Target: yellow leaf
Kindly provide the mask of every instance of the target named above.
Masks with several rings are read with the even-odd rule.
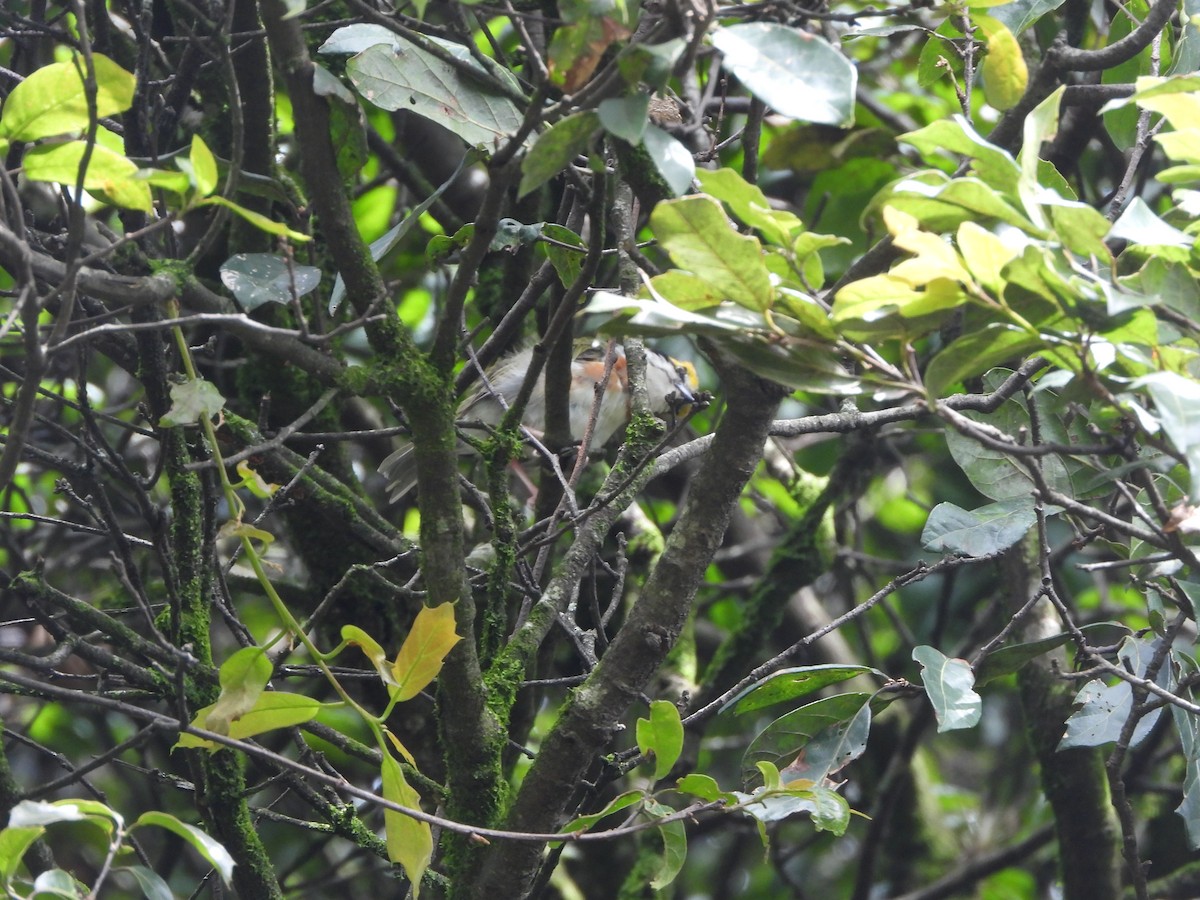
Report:
[[[421,879],[431,860],[433,847],[432,832],[428,824],[398,812],[384,809],[385,839],[389,860],[400,864],[411,883],[414,900],[418,899]],[[420,795],[408,784],[398,761],[388,753],[384,751],[381,770],[383,798],[410,809],[420,809]]]
[[[1014,107],[1025,92],[1028,82],[1028,69],[1018,42],[1012,32],[998,21],[987,16],[977,15],[974,20],[987,38],[987,54],[981,66],[985,99],[993,108],[1003,111]]]
[[[382,646],[373,638],[362,629],[352,625],[344,625],[341,630],[342,640],[349,644],[358,646],[368,658],[380,676],[385,685],[393,687],[395,683],[392,674],[391,669]]]
[[[434,680],[442,666],[444,658],[461,638],[455,632],[454,604],[445,603],[433,608],[424,607],[418,614],[392,668],[392,674],[397,687],[393,696],[401,702],[412,698]]]

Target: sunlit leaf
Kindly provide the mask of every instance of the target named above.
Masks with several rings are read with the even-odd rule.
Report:
[[[771,304],[774,293],[767,270],[763,263],[761,245],[757,238],[739,234],[716,200],[703,194],[663,202],[657,205],[651,215],[651,229],[676,265],[699,276],[727,299],[752,309],[767,309]]]
[[[239,649],[222,664],[219,670],[221,692],[216,703],[211,707],[206,719],[206,729],[222,734],[228,734],[231,723],[251,709],[266,687],[273,671],[273,664],[262,648],[253,646]]]
[[[159,426],[165,428],[198,423],[202,417],[210,419],[215,418],[225,406],[225,401],[216,387],[210,381],[198,378],[170,386],[170,395],[172,404],[166,415],[160,419]]]
[[[803,121],[844,126],[853,120],[857,72],[846,56],[815,35],[801,29],[773,23],[760,22],[719,27],[713,31],[712,43],[723,55],[723,66],[733,73],[753,93],[780,114]]]
[[[85,132],[89,127],[88,106],[83,77],[85,66],[81,57],[76,56],[73,60],[54,63],[40,68],[14,87],[5,100],[0,121],[0,137],[10,140],[29,142],[61,134]],[[135,77],[102,54],[93,53],[92,57],[96,80],[96,114],[98,118],[118,115],[131,107],[135,88]]]
[[[436,607],[422,607],[415,620],[392,666],[392,676],[395,682],[394,697],[402,702],[415,696],[436,678],[442,667],[445,657],[462,638],[454,631],[456,626],[454,604],[444,603]]]

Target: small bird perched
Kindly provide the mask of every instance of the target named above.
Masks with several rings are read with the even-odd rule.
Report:
[[[528,347],[498,361],[485,375],[484,382],[459,406],[458,417],[486,431],[498,425],[507,409],[516,399],[532,360],[533,348]],[[646,349],[646,383],[651,411],[657,415],[677,414],[698,401],[696,370],[690,362],[677,360],[651,349]],[[572,379],[569,395],[569,422],[572,440],[581,441],[595,406],[595,386],[603,381],[606,364],[606,347],[588,346],[574,358],[571,369]],[[588,452],[599,450],[629,421],[631,408],[625,348],[616,344],[614,362],[591,434]],[[389,500],[394,503],[410,492],[416,483],[415,456],[411,444],[393,452],[382,461],[378,471],[389,480]],[[539,437],[545,430],[545,372],[539,377],[524,411],[521,424]],[[465,455],[473,451],[469,444],[461,442],[459,452]]]

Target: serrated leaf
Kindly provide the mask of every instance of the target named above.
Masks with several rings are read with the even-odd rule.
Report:
[[[698,276],[731,301],[754,310],[768,309],[774,300],[774,290],[762,257],[762,247],[757,238],[739,234],[717,200],[704,194],[660,202],[651,214],[650,222],[653,232],[676,265]]]
[[[159,425],[164,428],[196,424],[203,417],[214,419],[225,406],[225,401],[213,383],[201,378],[170,386],[170,395],[172,404],[166,415],[160,420]]]
[[[6,99],[0,119],[0,137],[15,141],[32,142],[45,137],[84,131],[89,127],[88,105],[82,74],[85,70],[83,60],[77,57],[69,61],[54,63],[38,69],[13,89]],[[118,115],[131,107],[136,83],[134,76],[105,56],[94,53],[92,57],[97,86],[96,113],[99,118]]]
[[[231,291],[246,310],[251,311],[267,303],[290,304],[294,296],[298,298],[314,290],[320,284],[321,270],[317,267],[293,264],[289,267],[288,261],[279,255],[263,253],[244,253],[232,256],[221,265],[220,270],[222,283]]]
[[[1033,497],[1018,497],[993,503],[968,511],[950,502],[939,503],[930,513],[921,536],[922,544],[929,550],[944,553],[958,553],[974,557],[990,556],[1010,547],[1022,539],[1037,521]],[[1057,507],[1047,508],[1047,513],[1060,511]]]
[[[713,44],[723,55],[723,67],[730,71],[756,96],[780,114],[798,120],[830,125],[845,126],[853,122],[857,71],[844,55],[820,38],[808,32],[779,24],[761,22],[718,27],[712,33]]]
[[[517,196],[522,196],[539,187],[570,165],[577,156],[586,152],[592,138],[601,125],[597,112],[586,110],[565,117],[539,136],[521,162],[522,176]]]
[[[884,678],[883,673],[871,667],[854,665],[821,664],[780,670],[757,684],[752,685],[726,703],[721,712],[732,709],[734,713],[742,714],[805,696],[823,688],[868,673]]]
[[[974,675],[969,664],[965,660],[949,658],[931,646],[924,645],[914,648],[911,657],[922,666],[922,679],[925,690],[933,706],[938,723],[938,733],[974,727],[980,720],[982,708],[981,698],[974,690]]]
[[[684,732],[679,712],[673,703],[662,700],[654,700],[650,706],[650,719],[638,718],[636,725],[636,735],[639,751],[643,754],[653,754],[655,768],[653,777],[657,780],[667,777],[683,749]]]
[[[414,900],[418,899],[422,878],[432,857],[433,847],[432,831],[428,823],[389,809],[384,809],[385,839],[389,860],[400,864],[410,882]],[[417,791],[409,785],[397,760],[385,751],[382,760],[382,794],[384,798],[401,806],[416,810],[420,810],[420,797]]]
[[[115,205],[148,212],[153,208],[148,183],[136,178],[137,165],[122,155],[98,143],[92,146],[83,181],[84,190],[100,195]],[[24,174],[29,180],[58,183],[74,189],[87,149],[86,141],[72,141],[64,143],[45,145],[30,149],[24,158]]]
[[[151,811],[142,814],[131,827],[131,831],[135,828],[149,826],[161,827],[177,835],[199,852],[216,870],[225,884],[229,885],[235,862],[223,845],[198,828],[183,822],[174,816],[160,811]]]
[[[392,666],[392,677],[396,685],[393,696],[399,703],[415,696],[436,678],[442,667],[445,657],[462,638],[454,631],[456,626],[454,604],[444,603],[436,607],[422,607],[415,620]]]

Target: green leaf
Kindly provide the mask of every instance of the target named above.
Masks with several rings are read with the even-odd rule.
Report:
[[[1037,521],[1032,497],[1018,497],[993,503],[968,511],[948,502],[940,503],[931,511],[921,537],[924,546],[933,552],[958,553],[974,557],[990,556],[1010,547],[1022,539]]]
[[[357,91],[376,106],[389,111],[404,109],[429,119],[453,132],[470,145],[491,148],[519,130],[523,118],[522,113],[510,99],[488,88],[483,80],[488,74],[480,67],[480,79],[472,79],[456,68],[415,45],[393,35],[394,44],[376,44],[355,55],[346,63],[346,71]],[[476,66],[462,46],[439,41],[440,45]]]
[[[698,773],[691,773],[677,780],[676,790],[699,798],[708,802],[723,800],[728,804],[733,804],[737,802],[736,795],[730,792],[723,791],[715,780],[710,776]]]
[[[845,127],[853,122],[857,71],[841,52],[811,33],[779,24],[761,22],[720,27],[712,32],[712,43],[723,55],[723,66],[732,73],[756,96],[780,114],[798,120]]]
[[[241,713],[230,723],[226,732],[213,727],[210,718],[215,706],[205,707],[199,711],[191,724],[195,727],[225,734],[232,739],[241,740],[274,730],[292,727],[311,720],[319,713],[323,706],[321,702],[303,695],[277,691],[262,693],[250,708]],[[183,748],[197,748],[213,751],[221,749],[222,745],[195,735],[181,734],[176,746]]]
[[[161,170],[153,169],[140,169],[136,172],[135,177],[145,182],[152,187],[160,188],[181,196],[187,193],[191,187],[191,181],[188,175],[182,171]]]
[[[931,646],[924,645],[914,648],[911,657],[922,666],[922,678],[925,690],[933,706],[938,722],[938,732],[975,727],[980,718],[982,706],[980,697],[973,689],[975,679],[970,666],[965,660],[948,658]]]
[[[32,885],[32,892],[29,896],[30,900],[43,900],[48,897],[61,898],[65,900],[82,900],[85,896],[85,888],[68,872],[61,869],[49,869],[38,874]]]
[[[83,182],[84,190],[100,195],[117,206],[149,212],[153,208],[149,187],[145,182],[136,178],[137,166],[121,154],[97,143],[92,146]],[[87,148],[86,141],[72,141],[64,143],[34,147],[24,156],[24,174],[29,180],[59,183],[74,189]]]
[[[428,197],[416,206],[399,222],[379,238],[371,243],[368,249],[372,259],[377,262],[393,249],[418,223],[420,219],[457,178],[466,167],[478,161],[479,153],[472,151],[464,154],[454,172]],[[331,316],[335,314],[340,305],[345,293],[345,284],[340,272],[336,278],[330,297],[328,310]],[[452,238],[442,235],[438,235],[431,239],[427,252],[432,251],[434,241],[452,241],[469,229],[473,236],[473,224],[465,226]],[[456,246],[464,246],[469,240],[469,236]]]
[[[172,404],[166,415],[160,419],[159,425],[164,428],[195,424],[199,422],[202,416],[211,419],[219,415],[225,404],[225,400],[213,384],[201,378],[196,378],[183,383],[172,385],[170,389]]]
[[[836,774],[865,751],[872,718],[871,703],[864,703],[851,719],[827,727],[818,732],[807,744],[802,755],[788,767],[785,773],[789,782],[800,779],[823,785],[829,776]]]
[[[83,81],[84,64],[82,58],[76,57],[70,61],[54,63],[37,70],[14,88],[5,101],[0,119],[0,137],[13,141],[32,142],[45,137],[86,131],[89,127],[88,104]],[[97,89],[96,112],[98,118],[118,115],[131,107],[136,83],[134,76],[102,54],[92,54]]]
[[[633,145],[641,143],[648,121],[649,94],[639,93],[627,97],[611,98],[601,101],[597,109],[599,121],[603,128],[611,134]]]
[[[1118,741],[1130,716],[1134,713],[1135,705],[1132,685],[1123,679],[1110,686],[1095,678],[1086,683],[1075,696],[1074,703],[1079,707],[1067,721],[1064,735],[1057,748],[1063,750],[1081,747],[1094,747]],[[1152,634],[1149,638],[1127,637],[1123,643],[1118,655],[1129,671],[1142,678],[1160,639]],[[1129,748],[1137,747],[1149,734],[1164,710],[1161,706],[1140,718],[1129,741]],[[1168,681],[1160,686],[1169,687],[1169,665],[1160,672],[1159,681]]]
[[[1120,239],[1143,245],[1177,246],[1190,249],[1195,241],[1192,237],[1161,219],[1145,202],[1141,197],[1134,196],[1119,218],[1112,225],[1108,235],[1114,239]]]
[[[775,293],[767,270],[763,262],[761,245],[757,238],[738,234],[718,201],[704,194],[659,203],[651,214],[650,221],[652,230],[675,264],[707,282],[720,294],[738,304],[758,311],[770,308]]]
[[[215,205],[226,207],[264,232],[281,237],[285,237],[297,242],[306,242],[312,240],[311,236],[293,230],[281,223],[274,221],[263,215],[242,206],[219,195],[213,195],[200,202],[196,206]]]
[[[321,271],[318,267],[295,264],[278,255],[262,253],[235,254],[220,266],[221,281],[235,296],[246,311],[251,311],[267,303],[290,304],[294,298],[298,298],[316,289],[320,283]]]
[[[886,676],[878,670],[871,667],[854,665],[822,664],[780,670],[757,684],[750,686],[726,703],[721,711],[732,710],[739,714],[755,711],[779,703],[797,699],[829,686],[866,674],[873,674],[886,680]]]
[[[418,899],[422,878],[432,857],[433,847],[432,831],[429,824],[393,810],[384,809],[385,839],[389,860],[400,864],[410,882],[414,900]],[[385,799],[410,809],[419,810],[421,798],[416,790],[409,785],[397,760],[385,750],[382,757],[382,794]]]
[[[219,174],[216,160],[209,148],[199,135],[193,135],[188,159],[190,163],[191,173],[195,180],[195,187],[200,197],[207,197],[215,191],[219,183]]]
[[[661,176],[676,196],[682,195],[689,190],[695,174],[695,161],[688,148],[665,131],[652,124],[648,124],[643,135],[643,146]]]
[[[1191,476],[1191,488],[1190,495],[1193,500],[1200,498],[1200,383],[1173,372],[1157,372],[1139,379],[1132,384],[1135,389],[1146,389],[1154,401],[1156,414],[1155,418],[1176,449],[1187,458]]]
[[[199,852],[216,870],[225,884],[229,885],[235,862],[223,845],[198,828],[183,822],[172,815],[158,811],[150,811],[142,814],[132,826],[130,830],[140,827],[155,826],[163,828],[177,835]]]
[[[1072,641],[1072,634],[1065,632],[1038,640],[1005,646],[987,655],[976,668],[976,685],[981,686],[997,679],[1017,672],[1032,660]],[[1128,627],[1116,622],[1087,624],[1080,629],[1094,646],[1112,645],[1130,633]]]
[[[262,647],[251,647],[240,648],[222,664],[219,671],[221,691],[217,701],[211,708],[206,719],[206,728],[221,734],[228,734],[231,723],[251,709],[268,684],[274,667]]]
[[[811,237],[803,234],[803,222],[791,212],[773,209],[768,199],[759,187],[745,181],[740,174],[729,167],[715,170],[698,169],[695,176],[704,193],[717,199],[728,206],[733,215],[745,224],[758,230],[768,242],[781,247],[789,247],[802,237]]]
[[[539,187],[571,164],[578,155],[586,153],[593,136],[600,127],[600,119],[595,111],[585,110],[566,117],[541,134],[521,162],[522,177],[518,191],[518,196],[523,196]]]
[[[643,801],[647,796],[645,792],[640,790],[630,790],[619,795],[608,802],[602,810],[596,813],[577,817],[563,827],[562,832],[574,832],[585,831],[606,817]]]
[[[977,490],[993,500],[1028,498],[1033,495],[1036,485],[1020,458],[982,444],[951,429],[946,430],[946,440],[952,456]],[[967,418],[993,427],[1006,434],[1016,436],[1032,427],[1023,399],[1012,398],[987,417],[976,413],[966,413]],[[1053,489],[1068,496],[1075,496],[1072,471],[1063,458],[1056,455],[1041,457],[1042,475]],[[1053,395],[1041,394],[1037,399],[1044,438],[1065,444],[1069,441],[1052,409]],[[993,389],[1008,371],[996,368],[985,379],[985,389]]]
[[[687,843],[685,823],[680,819],[660,825],[657,831],[663,843],[663,855],[650,880],[649,886],[652,891],[661,891],[673,882],[683,867],[687,854]],[[653,818],[665,818],[676,811],[648,797],[644,807],[646,814]]]
[[[679,712],[673,703],[663,700],[654,700],[650,706],[650,719],[638,718],[636,725],[636,735],[639,751],[645,755],[653,754],[655,766],[654,773],[655,781],[667,777],[683,749],[684,732]]]
[[[1031,335],[1025,330],[1006,323],[992,323],[968,332],[954,341],[934,357],[925,374],[925,386],[931,396],[945,397],[953,386],[967,379],[975,377],[1002,363],[1029,355],[1043,347],[1045,343],[1039,335]]]
[[[753,739],[743,756],[741,767],[744,782],[749,785],[762,775],[761,763],[769,763],[779,769],[791,763],[803,752],[810,741],[826,728],[835,727],[851,721],[871,696],[866,693],[850,693],[836,695],[811,702],[775,720]]]
[[[0,832],[0,872],[4,885],[9,885],[19,869],[24,855],[33,844],[45,832],[45,828],[40,826],[16,827],[11,823]]]
[[[902,135],[897,139],[913,146],[929,160],[937,154],[954,153],[973,159],[970,170],[983,182],[1006,197],[1015,198],[1021,171],[1013,157],[1006,151],[989,143],[977,133],[967,120],[960,115],[955,115],[950,120],[942,119],[916,131]]]
[[[393,699],[402,702],[415,696],[436,678],[442,667],[445,657],[462,638],[456,633],[455,609],[453,603],[443,603],[436,607],[422,607],[417,616],[392,666],[392,676],[396,685]]]
[[[586,244],[580,236],[564,226],[548,222],[544,224],[541,235],[542,240],[539,244],[553,265],[560,280],[564,287],[570,286],[581,272],[587,248]],[[579,248],[573,251],[566,247]]]
[[[113,869],[117,872],[127,872],[134,878],[144,897],[148,900],[174,900],[174,895],[166,881],[154,871],[143,866],[118,866]]]

